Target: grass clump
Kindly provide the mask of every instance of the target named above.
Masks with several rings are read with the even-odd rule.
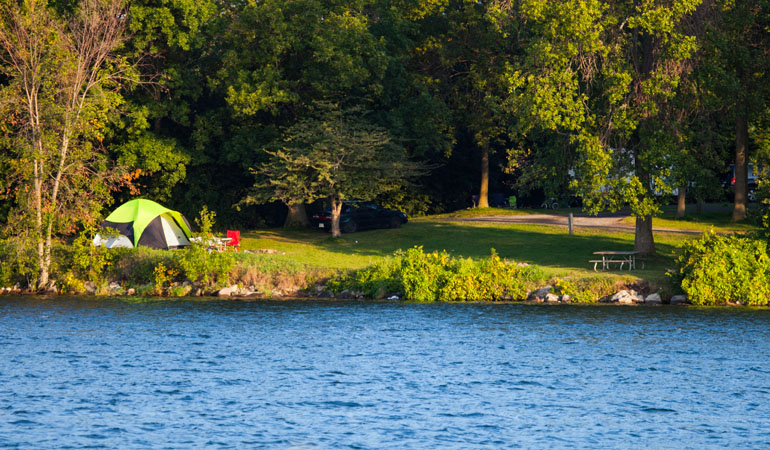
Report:
[[[604,277],[584,277],[586,278],[568,279],[556,279],[554,286],[555,293],[559,295],[569,295],[571,303],[594,303],[603,298],[611,295],[618,291],[619,287],[624,287],[623,285],[619,286],[619,281],[615,279]]]
[[[235,255],[235,262],[230,274],[231,283],[252,287],[262,293],[270,294],[274,292],[283,293],[290,293],[309,288],[319,280],[328,277],[332,271],[328,269],[318,268],[294,261],[277,258],[271,255],[240,253]]]
[[[540,269],[532,266],[515,264],[501,259],[493,250],[489,258],[478,260],[467,258],[452,257],[444,251],[424,252],[423,247],[414,247],[405,251],[399,250],[393,256],[364,269],[347,273],[332,279],[327,286],[334,292],[345,290],[361,292],[367,297],[380,298],[395,294],[404,299],[421,302],[444,301],[478,301],[521,300],[525,298],[529,290],[545,280],[545,276]]]

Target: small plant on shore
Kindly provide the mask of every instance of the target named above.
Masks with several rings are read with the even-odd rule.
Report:
[[[346,271],[331,277],[327,284],[327,288],[334,292],[338,293],[344,290],[354,291],[363,293],[367,298],[381,299],[389,295],[394,295],[404,296],[403,284],[399,276],[399,270],[400,260],[396,257],[388,257],[376,264],[365,269],[354,271]]]
[[[181,251],[177,261],[181,270],[188,279],[205,287],[220,287],[229,283],[230,276],[234,263],[234,258],[231,253],[210,251],[205,241],[213,236],[212,231],[215,225],[216,213],[204,206],[195,220],[201,231],[198,235],[202,240],[192,243],[189,247]]]
[[[74,240],[71,245],[56,247],[56,257],[52,266],[52,274],[60,273],[61,279],[61,287],[63,292],[84,292],[86,283],[96,287],[107,284],[115,262],[120,260],[130,250],[123,248],[108,249],[102,246],[93,245],[94,238],[98,230],[94,225],[86,225],[84,229]],[[102,236],[118,235],[118,231],[107,228],[99,231]],[[60,267],[65,268],[62,275],[59,269]]]
[[[191,246],[181,251],[177,261],[185,276],[191,281],[199,284],[205,287],[220,287],[229,283],[230,274],[232,270],[234,262],[233,254],[229,252],[220,252],[210,251],[201,244],[193,243]]]
[[[97,232],[96,227],[88,224],[73,242],[71,246],[72,254],[72,259],[71,268],[75,275],[81,279],[86,281],[97,282],[104,278],[106,269],[113,263],[113,259],[108,249],[102,246],[97,246],[93,245],[93,239]],[[101,233],[106,236],[109,235],[118,234],[117,230],[110,229],[106,229]]]
[[[557,279],[554,285],[554,290],[557,295],[569,295],[571,303],[596,303],[599,299],[611,295],[617,291],[617,287],[616,282],[611,279],[598,277],[592,277],[588,278],[581,278],[576,280],[566,279]]]
[[[162,262],[155,267],[153,280],[154,278],[155,293],[158,295],[162,295],[171,284],[174,279],[178,274],[178,271],[172,268],[167,268]]]
[[[767,305],[770,301],[770,254],[767,241],[757,237],[732,235],[724,236],[710,232],[703,235],[701,239],[688,242],[683,245],[681,254],[677,260],[677,272],[673,275],[687,294],[692,303],[698,305],[709,305],[731,303],[741,303],[751,305]]]
[[[28,245],[24,245],[20,242],[24,237],[16,237],[0,241],[0,278],[0,287],[11,287],[18,284],[21,288],[35,286],[37,273],[38,272],[35,253]]]
[[[454,258],[444,251],[425,253],[422,247],[415,247],[409,250],[396,252],[394,256],[377,265],[332,279],[327,286],[333,291],[338,292],[344,289],[363,292],[367,297],[380,298],[388,294],[397,294],[408,300],[424,302],[441,301],[474,301],[523,300],[528,290],[545,278],[539,269],[529,266],[521,266],[504,261],[493,250],[491,257],[479,261],[468,258]]]
[[[194,219],[200,230],[200,235],[207,237],[212,236],[212,231],[215,225],[216,213],[215,211],[210,211],[206,205],[204,205],[199,213],[199,217]]]

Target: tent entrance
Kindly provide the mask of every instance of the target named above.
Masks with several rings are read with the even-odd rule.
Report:
[[[166,243],[169,249],[173,249],[190,245],[189,241],[180,227],[178,226],[173,218],[166,214],[159,216],[163,230],[166,239]]]

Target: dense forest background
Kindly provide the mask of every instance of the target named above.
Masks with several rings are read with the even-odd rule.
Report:
[[[589,212],[630,206],[643,239],[649,220],[678,188],[683,200],[724,200],[724,182],[736,162],[736,220],[745,218],[745,166],[750,161],[760,163],[770,143],[767,70],[770,63],[770,3],[766,1],[700,0],[484,0],[133,0],[125,3],[85,0],[1,0],[3,21],[0,114],[3,184],[0,220],[17,233],[37,214],[37,224],[51,223],[55,236],[77,229],[79,221],[96,220],[114,204],[136,197],[150,198],[194,217],[204,205],[216,212],[220,225],[250,228],[283,225],[292,202],[270,193],[270,175],[310,185],[306,178],[275,174],[276,155],[298,143],[298,135],[335,120],[346,121],[323,145],[334,147],[333,135],[349,133],[352,140],[376,132],[383,147],[420,166],[401,181],[368,176],[370,184],[388,188],[355,191],[413,215],[468,208],[475,194],[482,207],[495,197],[517,195],[520,204],[537,206],[546,198],[579,201]],[[94,84],[68,84],[78,71],[88,27],[79,15],[88,4],[98,14],[112,15],[119,34],[93,68]],[[37,122],[30,114],[27,76],[42,78]],[[33,54],[40,45],[41,70],[24,72],[14,61]],[[324,206],[323,196],[298,193],[293,197],[313,210]],[[67,109],[67,88],[87,101],[80,110]],[[44,153],[55,141],[67,141],[68,154]],[[44,187],[53,178],[66,185],[53,196]],[[112,35],[94,31],[99,43]]]

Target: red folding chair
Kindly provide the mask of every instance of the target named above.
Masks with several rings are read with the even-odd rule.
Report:
[[[236,251],[238,251],[240,244],[240,230],[227,230],[226,237],[230,239],[225,245],[230,246]]]

